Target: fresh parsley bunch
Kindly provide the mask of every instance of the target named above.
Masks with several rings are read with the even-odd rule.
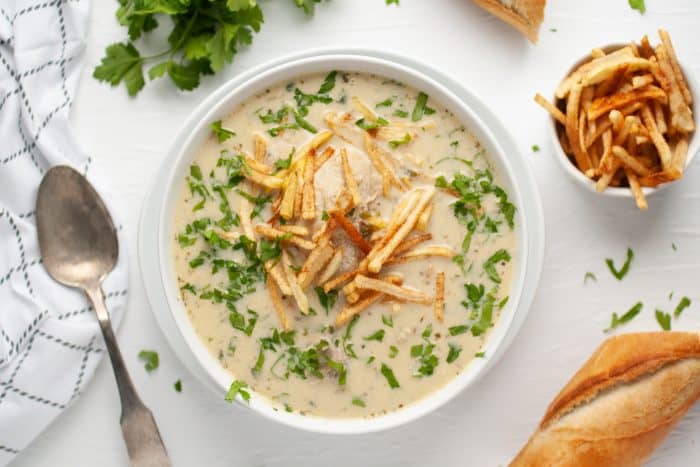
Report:
[[[167,75],[180,90],[192,90],[199,85],[201,76],[216,73],[233,60],[239,46],[252,44],[253,33],[258,33],[263,22],[263,13],[256,0],[119,0],[120,6],[116,14],[119,23],[128,29],[129,41],[116,43],[108,46],[99,66],[95,68],[93,75],[97,80],[107,82],[113,86],[124,83],[130,96],[134,96],[145,86],[144,67],[149,66],[147,71],[150,81]],[[144,56],[133,43],[155,29],[165,20],[172,23],[172,27],[162,52]],[[308,15],[313,15],[315,5],[323,0],[293,0],[295,5],[303,10]]]

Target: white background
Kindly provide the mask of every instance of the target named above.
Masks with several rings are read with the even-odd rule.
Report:
[[[73,113],[76,134],[88,152],[112,177],[112,187],[121,194],[131,263],[130,307],[118,335],[121,347],[138,390],[159,421],[161,432],[176,466],[455,465],[495,466],[507,464],[530,434],[552,397],[601,341],[612,311],[623,312],[640,299],[645,309],[624,331],[657,329],[654,308],[672,311],[682,294],[694,299],[692,307],[672,325],[677,329],[700,328],[700,167],[690,167],[684,180],[650,200],[649,212],[638,213],[631,200],[609,201],[583,191],[562,175],[549,144],[546,114],[531,101],[536,90],[549,96],[565,70],[591,47],[637,39],[661,26],[669,30],[682,62],[696,74],[700,73],[700,3],[696,0],[647,0],[648,11],[643,17],[628,7],[627,0],[550,0],[537,47],[466,0],[401,0],[401,7],[385,6],[383,0],[334,0],[317,8],[316,16],[309,21],[287,0],[261,0],[267,21],[251,47],[240,51],[233,66],[205,80],[197,91],[182,94],[167,82],[152,83],[135,99],[128,99],[124,88],[111,89],[90,77],[106,46],[126,36],[114,18],[116,0],[93,1],[85,67]],[[172,353],[149,310],[138,269],[136,250],[137,227],[142,201],[174,135],[190,111],[213,90],[241,70],[287,53],[328,45],[384,48],[422,60],[462,80],[493,108],[518,141],[538,180],[546,219],[547,254],[539,291],[524,327],[503,359],[478,384],[436,412],[404,427],[377,434],[349,437],[319,436],[284,427],[223,403],[191,377]],[[82,397],[16,460],[14,466],[124,466],[128,464],[119,426],[119,401],[110,366],[105,359]],[[653,466],[697,465],[700,448],[700,406],[685,418],[652,459]],[[637,253],[629,275],[620,283],[605,270],[604,257],[621,260],[628,245]],[[135,355],[143,348],[159,351],[161,367],[149,376]],[[585,272],[595,272],[599,281],[583,286]],[[178,395],[171,386],[181,378],[184,390]],[[543,148],[536,154],[530,150],[534,143]]]

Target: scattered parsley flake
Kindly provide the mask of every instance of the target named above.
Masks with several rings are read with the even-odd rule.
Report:
[[[365,341],[369,341],[374,340],[380,342],[382,342],[385,335],[385,329],[381,329],[364,338]]]
[[[536,144],[535,144],[533,145],[532,146],[532,152],[538,152],[540,151],[540,147]]]
[[[683,296],[674,311],[673,316],[677,318],[680,316],[683,311],[691,305],[691,301],[687,296]]]
[[[222,143],[234,136],[236,136],[236,133],[232,131],[222,127],[222,120],[217,120],[210,124],[210,128],[211,128],[219,143]]]
[[[385,378],[391,389],[399,388],[400,385],[395,376],[392,369],[388,366],[382,362],[381,369],[381,373]]]
[[[144,366],[146,371],[150,373],[155,370],[159,367],[159,356],[157,352],[148,350],[143,350],[138,353],[138,358],[145,362]]]
[[[661,310],[657,309],[655,312],[656,319],[659,324],[664,331],[671,331],[671,315]]]
[[[364,408],[366,405],[364,401],[361,398],[355,397],[352,400],[352,404],[356,406]]]
[[[236,396],[240,394],[240,395],[244,401],[249,402],[250,398],[250,394],[245,389],[248,385],[243,381],[238,380],[234,380],[231,384],[229,389],[225,397],[225,401],[230,402],[234,400]]]
[[[631,263],[632,259],[634,258],[634,254],[631,248],[627,248],[626,261],[619,270],[617,270],[612,259],[608,258],[605,261],[610,271],[615,278],[621,281],[625,277],[629,270]]]
[[[588,283],[590,281],[597,282],[597,278],[595,274],[591,272],[586,272],[585,276],[584,277],[584,285]]]
[[[640,14],[644,14],[646,10],[645,4],[645,0],[627,0],[629,1],[629,5],[631,9],[639,11]]]
[[[182,384],[180,379],[178,379],[174,384],[174,390],[179,393],[183,392],[182,391]]]
[[[412,121],[416,122],[422,119],[423,116],[426,112],[427,103],[429,98],[427,94],[423,92],[419,92],[411,117]]]
[[[613,313],[611,319],[611,323],[609,327],[603,331],[608,332],[614,329],[623,324],[627,323],[633,319],[641,312],[643,305],[641,302],[638,302],[627,311],[622,316],[618,316],[617,313]]]
[[[453,363],[459,356],[462,350],[462,349],[458,344],[451,342],[447,345],[449,346],[449,350],[448,355],[446,359],[447,363]]]

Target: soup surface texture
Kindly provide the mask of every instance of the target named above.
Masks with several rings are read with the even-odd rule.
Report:
[[[233,384],[229,396],[247,397],[250,390],[269,399],[278,409],[325,417],[372,417],[399,409],[422,398],[454,379],[474,358],[483,358],[482,345],[507,303],[515,254],[515,210],[486,151],[454,115],[422,92],[392,80],[368,74],[334,71],[279,84],[247,100],[221,121],[211,123],[212,135],[201,146],[185,179],[174,217],[174,262],[183,301],[194,329],[221,365],[231,373]]]

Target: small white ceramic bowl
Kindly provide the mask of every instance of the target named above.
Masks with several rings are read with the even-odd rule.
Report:
[[[561,146],[558,135],[558,123],[554,118],[550,118],[550,131],[551,143],[556,153],[556,160],[570,178],[579,185],[602,196],[613,197],[634,198],[628,187],[609,187],[599,194],[596,189],[596,182],[583,174],[564,151]],[[694,104],[700,100],[700,88],[694,74],[686,67],[681,64],[685,79],[693,97]],[[686,168],[700,151],[700,138],[697,130],[691,135],[686,163]],[[647,197],[661,190],[671,183],[664,183],[655,188],[651,187],[643,187],[642,191]],[[564,76],[567,76],[581,65],[593,59],[590,54],[578,60],[567,72]],[[609,53],[629,44],[614,44],[601,48],[604,52]],[[693,109],[696,125],[698,121],[695,108]],[[559,100],[553,95],[553,102],[556,106]]]
[[[497,171],[504,177],[505,187],[518,209],[515,220],[516,248],[512,286],[509,301],[488,337],[484,347],[487,358],[476,358],[456,377],[446,385],[428,396],[400,410],[369,419],[340,419],[306,416],[276,410],[264,396],[252,392],[249,404],[241,404],[275,421],[314,432],[345,434],[364,433],[386,429],[411,421],[438,408],[477,380],[511,341],[527,310],[536,282],[532,277],[539,277],[544,233],[538,194],[531,175],[527,170],[513,170],[510,157],[517,158],[521,155],[514,152],[507,155],[490,129],[470,107],[444,86],[426,75],[408,67],[382,58],[358,55],[327,54],[296,59],[265,69],[224,93],[216,92],[197,108],[173,140],[178,143],[171,148],[165,171],[160,177],[165,188],[158,195],[160,199],[157,240],[158,267],[168,307],[174,322],[197,366],[197,374],[204,375],[204,383],[213,387],[222,399],[234,377],[220,365],[193,329],[178,290],[173,259],[173,216],[188,168],[201,144],[210,136],[210,122],[223,118],[245,100],[269,87],[307,74],[339,70],[371,73],[399,80],[410,86],[428,93],[431,98],[447,108],[471,130],[488,152]],[[523,305],[521,298],[524,294],[528,297]],[[535,251],[530,251],[529,245],[535,244]],[[532,216],[524,216],[522,212],[530,212]]]

